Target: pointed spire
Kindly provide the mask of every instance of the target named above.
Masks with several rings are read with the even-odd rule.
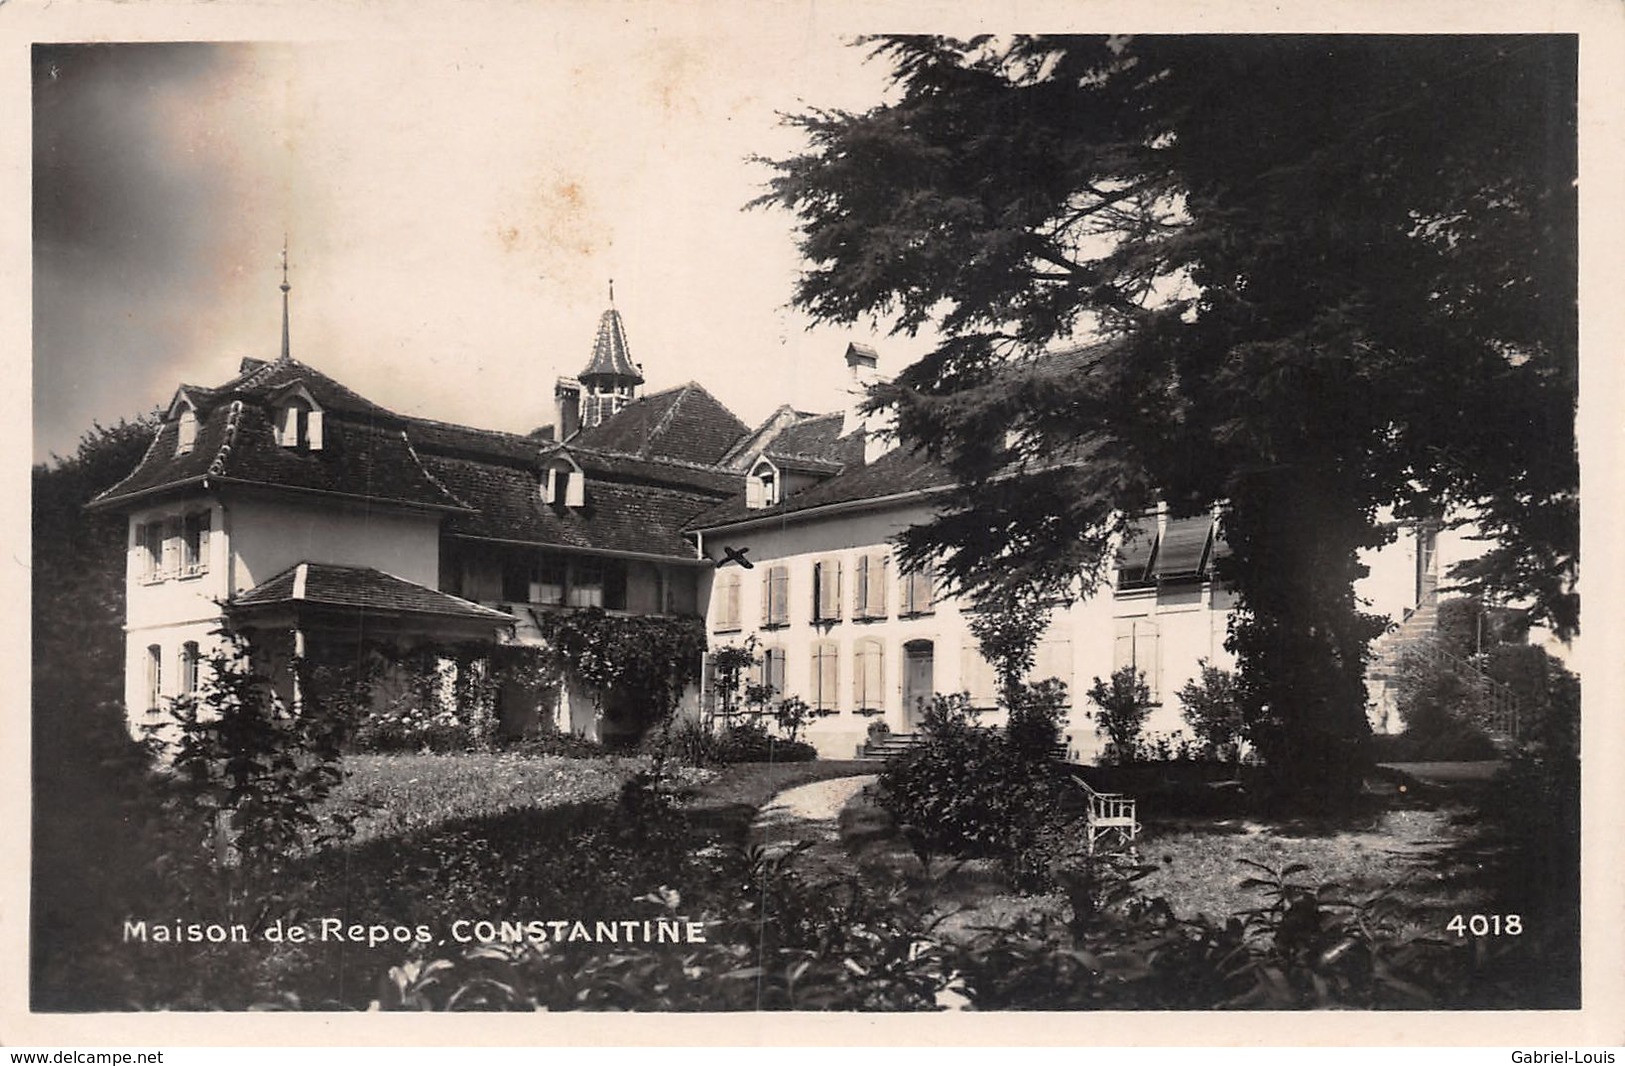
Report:
[[[643,377],[637,365],[632,361],[622,319],[617,310],[612,306],[601,315],[589,365],[577,376],[585,383],[591,384],[601,378],[606,386],[629,388],[644,381]]]
[[[287,238],[285,233],[281,255],[282,281],[280,287],[282,295],[282,335],[280,361],[285,362],[291,362],[289,320],[289,294],[291,287],[288,280]]]
[[[608,282],[609,302],[612,309],[614,305],[614,282],[612,277]]]

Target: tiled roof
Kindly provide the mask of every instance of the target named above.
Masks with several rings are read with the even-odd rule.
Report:
[[[397,420],[397,415],[368,400],[324,374],[296,360],[275,360],[249,370],[216,390],[219,394],[261,398],[268,398],[279,393],[285,387],[301,383],[323,410]]]
[[[623,322],[618,312],[613,307],[602,313],[595,338],[591,359],[587,367],[577,376],[583,380],[596,376],[612,376],[640,383],[644,380],[641,373],[631,359]]]
[[[290,603],[305,603],[321,606],[396,613],[411,613],[481,620],[509,625],[513,620],[509,615],[371,568],[349,567],[306,562],[295,565],[240,594],[231,601],[231,608],[253,608]]]
[[[694,558],[695,546],[681,534],[687,522],[719,501],[723,494],[648,483],[630,483],[605,480],[599,455],[570,451],[587,473],[585,506],[577,509],[543,503],[537,471],[528,467],[449,456],[425,455],[422,459],[437,479],[475,510],[450,517],[443,528],[449,534],[588,550],[632,553],[688,559]],[[728,478],[729,492],[737,490],[741,479]]]
[[[214,481],[337,494],[416,507],[456,509],[465,505],[434,482],[423,468],[403,432],[399,418],[369,419],[363,406],[349,402],[336,389],[321,389],[341,402],[325,409],[322,449],[314,451],[279,445],[270,406],[253,398],[259,390],[237,388],[237,398],[221,403],[200,419],[195,444],[189,454],[175,455],[179,424],[172,421],[160,427],[154,444],[134,473],[93,500],[93,507],[109,507],[136,497],[190,484],[206,476]]]
[[[829,461],[843,465],[862,465],[864,452],[864,441],[862,435],[856,432],[842,436],[846,416],[841,412],[810,416],[783,429],[766,444],[766,451],[772,456],[798,456]]]
[[[530,436],[477,428],[418,418],[411,418],[406,421],[408,435],[419,454],[451,455],[517,463],[534,463],[541,451],[555,447],[554,442]]]
[[[833,461],[792,454],[784,454],[769,450],[763,455],[782,472],[793,472],[828,476],[832,476],[841,472],[845,464]]]
[[[749,509],[743,495],[705,513],[689,524],[689,530],[703,530],[738,522],[793,514],[824,506],[882,498],[917,490],[946,488],[956,481],[946,468],[920,454],[904,448],[896,448],[867,465],[863,465],[864,439],[861,433],[840,434],[843,416],[836,413],[816,416],[802,415],[766,438],[765,453],[775,461],[797,455],[845,463],[842,473],[795,493],[772,507]],[[1046,355],[1024,367],[1037,367],[1043,374],[1064,375],[1079,371],[1100,355],[1110,342],[1076,346]],[[791,413],[782,407],[755,434],[766,435],[774,420],[787,421]],[[1081,461],[1085,453],[1052,458],[1067,462]]]
[[[640,398],[601,423],[574,436],[571,442],[597,449],[648,457],[670,458],[697,464],[716,464],[748,430],[745,424],[698,383],[690,383]]]
[[[953,485],[954,479],[947,469],[918,453],[898,447],[867,466],[858,466],[818,484],[795,493],[773,507],[752,509],[739,497],[704,513],[689,523],[689,530],[704,530],[739,522],[793,514],[824,506],[881,498],[917,490],[933,489]]]

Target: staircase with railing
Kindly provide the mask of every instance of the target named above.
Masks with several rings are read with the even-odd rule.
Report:
[[[1474,662],[1445,650],[1436,641],[1438,609],[1436,603],[1429,600],[1410,611],[1397,628],[1380,638],[1373,647],[1373,658],[1367,670],[1368,710],[1374,731],[1397,732],[1402,726],[1398,712],[1398,691],[1401,674],[1406,660],[1419,660],[1454,673],[1472,693],[1470,718],[1495,740],[1502,743],[1515,742],[1519,735],[1519,713],[1515,696],[1509,687],[1491,677]]]

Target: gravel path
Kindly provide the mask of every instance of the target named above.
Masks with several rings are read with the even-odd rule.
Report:
[[[786,790],[773,797],[758,813],[751,830],[752,842],[772,849],[786,849],[800,841],[825,842],[836,840],[838,812],[862,789],[876,780],[876,775],[870,774],[819,781]]]

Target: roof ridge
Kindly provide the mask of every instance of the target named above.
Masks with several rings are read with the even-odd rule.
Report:
[[[240,425],[243,403],[242,399],[234,399],[229,406],[221,444],[207,470],[211,476],[223,476],[226,462],[232,451]]]
[[[90,502],[95,502],[113,496],[118,488],[133,479],[144,468],[156,449],[158,441],[162,435],[166,423],[161,422],[156,426],[150,441],[140,460],[131,471],[118,481],[93,497]]]
[[[694,383],[690,382],[684,386],[680,386],[676,399],[670,404],[654,426],[645,435],[643,447],[640,453],[646,457],[655,439],[665,433],[669,428],[677,413],[690,394]]]
[[[629,459],[652,464],[669,466],[700,471],[723,476],[744,476],[733,471],[724,470],[715,464],[705,464],[658,455],[644,455],[564,442],[557,442],[559,447],[568,447],[577,451],[613,459]]]
[[[427,469],[417,452],[406,430],[402,429],[398,432],[414,463],[425,478],[449,499],[458,505],[472,511],[476,509],[456,495]]]

